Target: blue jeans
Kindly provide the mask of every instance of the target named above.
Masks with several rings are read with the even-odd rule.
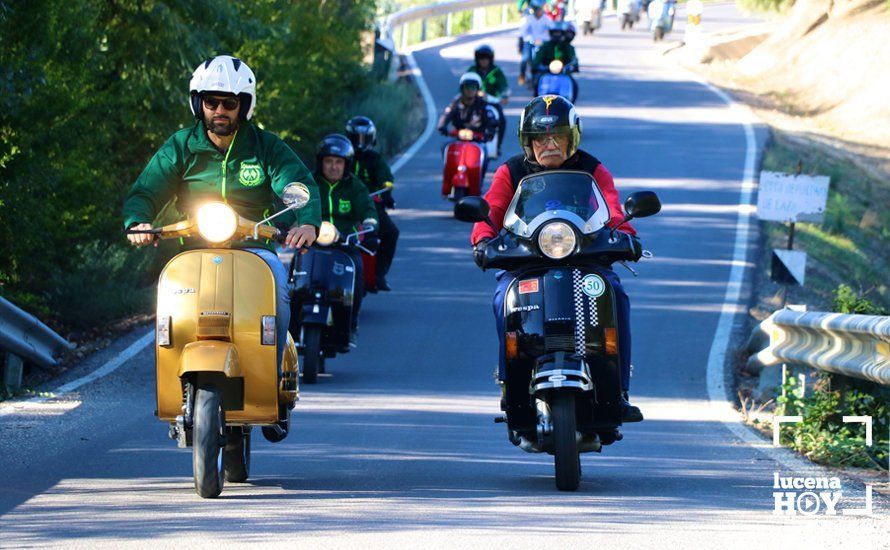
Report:
[[[524,76],[526,73],[526,68],[532,61],[532,56],[533,44],[529,42],[525,41],[523,43],[521,63],[520,66],[520,74]]]
[[[619,365],[621,377],[622,391],[628,391],[630,380],[631,348],[630,321],[630,306],[629,299],[621,284],[619,277],[611,269],[599,268],[594,270],[608,281],[614,289],[619,345]],[[499,341],[499,355],[498,380],[505,381],[506,360],[505,355],[505,327],[504,304],[507,288],[516,277],[515,273],[501,270],[496,273],[497,284],[493,300],[493,309]]]
[[[276,367],[280,370],[291,313],[290,306],[290,288],[287,270],[276,254],[266,248],[247,248],[245,250],[257,255],[269,266],[272,271],[276,287],[276,344],[277,360]]]

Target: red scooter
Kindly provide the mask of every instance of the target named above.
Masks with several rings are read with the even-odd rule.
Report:
[[[486,160],[485,149],[483,145],[484,134],[468,129],[450,130],[449,135],[457,138],[450,142],[444,150],[444,165],[442,189],[442,196],[457,201],[466,196],[480,196]]]

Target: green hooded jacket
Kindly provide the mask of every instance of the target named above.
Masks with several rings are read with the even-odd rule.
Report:
[[[575,61],[576,57],[575,49],[571,44],[565,43],[559,43],[552,41],[546,41],[538,51],[533,61],[534,65],[538,66],[542,65],[547,66],[551,62],[558,59],[567,65]]]
[[[353,175],[347,173],[342,179],[335,183],[330,183],[321,173],[316,173],[320,198],[322,219],[333,224],[341,234],[347,234],[355,231],[357,227],[366,219],[378,220],[377,212],[366,186],[363,182]]]
[[[509,85],[506,76],[499,66],[493,64],[487,73],[483,76],[482,70],[476,65],[472,65],[467,72],[474,72],[482,76],[482,91],[490,95],[500,98],[509,89]]]
[[[393,183],[394,179],[393,175],[387,163],[379,152],[369,149],[361,152],[356,151],[355,164],[354,162],[353,173],[366,185],[370,192],[375,192],[385,187],[386,183]]]
[[[125,200],[123,210],[125,228],[137,223],[151,223],[171,200],[175,199],[177,211],[186,216],[193,215],[197,207],[208,201],[224,201],[245,218],[258,221],[273,213],[275,199],[290,182],[303,182],[310,191],[310,202],[303,208],[281,216],[276,221],[320,226],[321,216],[318,188],[311,174],[296,154],[275,135],[250,124],[242,124],[235,136],[227,154],[220,153],[210,140],[202,123],[198,121],[194,126],[177,131],[160,148],[137,179]],[[274,249],[266,242],[244,241],[233,245],[237,247],[262,246]]]

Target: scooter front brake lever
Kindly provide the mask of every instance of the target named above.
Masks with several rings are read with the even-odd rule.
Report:
[[[633,274],[634,278],[638,276],[638,273],[632,268],[624,261],[619,261],[620,264]]]

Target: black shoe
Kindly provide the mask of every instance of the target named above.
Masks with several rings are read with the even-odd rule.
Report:
[[[640,422],[644,420],[641,410],[637,407],[631,404],[628,400],[628,393],[624,392],[621,399],[622,415],[622,422],[629,423]]]
[[[383,276],[378,275],[376,283],[376,290],[388,292],[391,291],[391,287],[388,284]]]
[[[366,287],[365,290],[366,294],[367,293],[375,294],[378,293],[378,287]]]

